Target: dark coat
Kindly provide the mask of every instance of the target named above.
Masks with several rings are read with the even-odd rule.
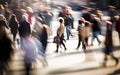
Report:
[[[116,21],[115,27],[116,31],[120,33],[120,20]]]
[[[29,34],[27,35],[31,34],[30,24],[26,21],[25,20],[21,22],[20,23],[19,32],[20,36],[25,36],[23,35]]]

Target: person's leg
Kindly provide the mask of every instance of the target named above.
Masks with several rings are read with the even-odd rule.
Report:
[[[25,63],[25,67],[26,75],[30,75],[30,71],[31,69],[32,63],[27,64],[29,63]]]
[[[104,56],[103,65],[102,63],[103,67],[106,67],[106,63],[108,59],[107,56],[106,52],[105,54],[104,52]]]
[[[61,42],[60,42],[63,46],[65,50],[67,49],[64,42],[64,34],[62,34],[62,36],[60,38]]]
[[[69,29],[67,25],[66,28],[67,40],[69,40]]]
[[[60,44],[57,44],[57,48],[55,52],[58,53],[59,45]]]
[[[67,49],[63,41],[61,43],[66,51],[66,49]]]
[[[118,57],[117,59],[113,54],[112,52],[110,55],[115,61],[115,63],[116,61],[115,66],[119,63]]]
[[[88,46],[88,37],[85,38],[86,46]]]
[[[81,43],[81,37],[82,36],[78,35],[78,42],[77,49],[78,49]]]
[[[100,45],[101,43],[101,42],[99,38],[98,39],[99,32],[95,32],[95,37],[97,40]]]
[[[82,47],[85,53],[86,53],[86,44],[85,40],[82,40]]]
[[[93,31],[92,35],[91,44],[92,46],[95,38],[95,33]]]

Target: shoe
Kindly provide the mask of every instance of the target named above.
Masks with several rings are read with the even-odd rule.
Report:
[[[116,58],[115,57],[116,64],[115,62],[115,66],[117,66],[119,62],[120,61]]]
[[[56,50],[55,53],[58,53],[58,50]]]
[[[79,48],[76,48],[77,51]]]
[[[67,50],[67,48],[64,49]]]

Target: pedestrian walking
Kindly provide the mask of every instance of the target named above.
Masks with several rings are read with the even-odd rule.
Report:
[[[13,41],[15,41],[17,33],[18,33],[18,24],[19,26],[17,18],[15,14],[12,14],[10,18],[9,23],[10,30],[13,36]]]
[[[41,51],[45,51],[42,49],[44,49],[42,44],[39,42],[41,41],[39,41],[31,35],[31,33],[30,24],[26,21],[24,16],[23,15],[23,20],[20,24],[19,30],[20,40],[20,47],[21,49],[24,53],[24,64],[26,72],[26,75],[30,75],[31,67],[32,69],[32,64],[36,62],[37,58],[38,60],[39,58],[42,63],[44,67],[46,64],[46,60],[44,60],[40,58],[39,57],[40,53],[42,57],[43,55],[42,56],[43,52]]]
[[[71,27],[72,23],[71,22],[73,21],[73,17],[72,16],[69,12],[68,10],[64,20],[65,22],[66,32],[67,36],[67,40],[69,40],[69,37],[72,36],[73,36],[71,31]]]
[[[14,53],[15,47],[15,46],[11,39],[10,40],[10,36],[9,38],[6,32],[5,27],[6,26],[7,26],[5,21],[4,20],[0,20],[0,75],[4,75],[4,71],[5,71],[9,68],[9,64],[12,60],[12,57]]]
[[[85,26],[85,20],[82,16],[78,21],[78,30],[77,28],[78,32],[78,43],[77,48],[78,50],[82,41],[82,48],[85,49],[86,49],[85,40],[85,38],[83,38],[82,34],[86,34],[84,33],[82,33],[82,28],[86,27]]]
[[[100,46],[101,43],[100,38],[99,40],[98,35],[100,35],[100,30],[99,21],[97,19],[95,14],[91,14],[91,21],[90,21],[92,24],[92,38],[91,45],[93,45],[93,42],[95,38],[96,38]]]
[[[115,67],[117,65],[119,61],[118,58],[116,58],[113,54],[113,46],[112,33],[112,22],[108,21],[107,22],[107,28],[105,38],[105,43],[104,41],[105,47],[104,52],[105,56],[104,59],[103,66],[106,66],[106,63],[108,59],[107,57],[108,55],[112,57],[115,61]]]
[[[57,43],[57,48],[55,52],[59,53],[58,52],[60,51],[58,50],[60,45],[63,45],[65,51],[67,49],[64,42],[65,41],[64,36],[64,20],[61,16],[59,19],[59,27],[57,29],[57,35],[60,39],[60,42]]]

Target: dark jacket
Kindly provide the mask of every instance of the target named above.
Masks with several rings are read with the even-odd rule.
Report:
[[[19,32],[20,36],[22,36],[28,34],[28,35],[31,34],[30,24],[28,22],[24,20],[25,21],[20,22]]]

